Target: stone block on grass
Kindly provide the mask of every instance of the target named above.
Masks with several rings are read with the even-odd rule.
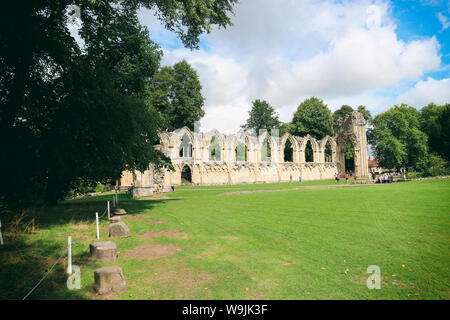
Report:
[[[110,222],[112,223],[119,222],[121,221],[121,217],[119,216],[114,216],[110,218]]]
[[[126,286],[125,278],[121,268],[117,266],[109,266],[107,267],[100,268],[94,271],[94,289],[97,293],[101,295],[114,293],[118,293],[124,290]]]
[[[114,215],[117,216],[121,216],[126,215],[126,211],[123,209],[118,208],[114,209]]]
[[[122,221],[118,222],[115,222],[110,224],[109,227],[109,236],[112,238],[127,238],[131,236],[130,230],[129,229],[127,225]]]
[[[90,255],[99,261],[112,261],[118,258],[118,252],[117,247],[115,243],[111,241],[106,241],[104,242],[95,242],[90,244]]]

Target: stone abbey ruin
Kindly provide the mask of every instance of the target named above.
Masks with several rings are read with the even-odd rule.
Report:
[[[160,145],[155,146],[171,159],[174,170],[163,169],[155,170],[151,164],[146,172],[124,172],[120,182],[122,186],[133,186],[133,197],[149,196],[155,193],[172,191],[172,187],[184,184],[205,185],[222,185],[256,183],[268,183],[298,181],[300,177],[304,180],[332,179],[337,172],[342,174],[346,172],[345,145],[349,139],[354,148],[353,172],[359,177],[364,177],[369,175],[366,133],[366,122],[361,113],[355,111],[351,114],[338,120],[336,124],[334,137],[325,136],[322,140],[317,140],[309,135],[302,137],[293,136],[287,133],[280,137],[263,132],[258,135],[253,135],[242,131],[231,135],[225,135],[215,130],[205,133],[193,132],[186,127],[172,132],[164,132],[160,134]]]

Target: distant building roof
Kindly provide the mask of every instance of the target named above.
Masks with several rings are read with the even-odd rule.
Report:
[[[378,161],[374,159],[376,158],[371,158],[369,155],[368,162],[368,167],[370,168],[374,168],[378,167]]]

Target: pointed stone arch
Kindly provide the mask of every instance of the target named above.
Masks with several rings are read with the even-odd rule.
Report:
[[[257,137],[257,162],[271,162],[274,157],[272,153],[276,152],[276,140],[275,142],[266,130],[262,134]]]
[[[202,157],[204,161],[223,161],[225,158],[225,144],[226,136],[221,133],[218,130],[214,129],[209,132],[203,135],[203,148],[206,153]],[[211,154],[214,153],[214,156]],[[214,142],[214,146],[212,145]]]
[[[337,149],[336,151],[337,145],[335,139],[329,136],[324,137],[320,142],[319,140],[319,159],[318,159],[320,163],[331,162],[337,162],[336,155]],[[326,152],[327,143],[329,143],[331,150],[331,159],[327,159]]]
[[[308,135],[302,138],[301,139],[299,144],[300,154],[300,161],[298,162],[305,163],[306,161],[305,155],[305,151],[308,141],[309,141],[311,145],[313,155],[312,160],[312,162],[318,162],[318,158],[319,144],[316,139],[311,136],[308,133]]]
[[[193,177],[193,170],[192,166],[188,164],[184,164],[181,168],[181,184],[189,184],[193,182],[192,175]]]
[[[285,155],[285,149],[287,141],[289,141],[292,147],[292,161],[287,161],[295,163],[299,162],[298,156],[299,150],[299,145],[297,139],[295,139],[295,137],[288,133],[285,133],[280,139],[280,161],[282,162],[286,162]]]
[[[169,147],[170,149],[169,153],[171,154],[171,158],[176,160],[180,160],[184,158],[194,158],[194,153],[196,146],[196,142],[194,139],[194,135],[188,127],[184,127],[174,131],[170,137],[170,143]],[[183,148],[182,152],[180,152],[180,148],[183,143],[182,149]],[[190,144],[190,148],[188,149],[188,144]]]

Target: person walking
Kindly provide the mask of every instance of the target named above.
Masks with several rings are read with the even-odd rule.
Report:
[[[349,176],[348,171],[345,175],[346,183],[348,183],[348,180]]]
[[[357,179],[357,174],[355,172],[354,177],[355,182]]]
[[[340,179],[340,173],[338,173],[337,176],[337,182],[339,185]]]

